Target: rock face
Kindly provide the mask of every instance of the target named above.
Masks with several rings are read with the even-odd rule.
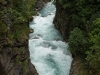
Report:
[[[11,13],[9,13],[10,9],[14,11],[16,10],[13,10],[11,5],[9,4],[10,0],[0,0],[0,75],[38,75],[38,74],[34,66],[30,61],[28,46],[28,36],[29,32],[28,28],[29,29],[26,23],[24,23],[24,21],[20,23],[20,21],[18,23],[18,17],[19,17],[18,14],[22,13],[21,12],[17,12],[17,10],[15,11],[18,13],[15,13],[15,14]],[[12,17],[14,17],[16,19],[17,19],[17,20],[14,20]],[[17,17],[16,18],[16,14],[17,14]],[[21,21],[22,19],[20,18]],[[12,15],[14,16],[11,15],[14,14]]]
[[[58,1],[60,0],[57,0],[56,3],[56,13],[53,23],[54,21],[55,27],[55,28],[59,30],[62,34],[64,39],[67,41],[69,37],[69,33],[72,28],[72,26],[70,26],[71,21],[70,20],[70,15],[71,13],[69,9],[65,9],[61,6],[64,6]]]
[[[84,69],[84,67],[87,65],[84,65],[84,63],[83,64],[80,57],[77,57],[78,56],[74,57],[73,61],[72,61],[72,64],[71,64],[71,70],[70,70],[70,74],[69,75],[86,75],[84,74],[84,71],[86,68]],[[84,69],[84,70],[83,70]]]
[[[51,1],[49,0],[37,0],[36,4],[36,8],[35,6],[36,10],[41,10],[48,1]]]
[[[36,3],[36,9],[39,10],[43,8],[45,4],[46,3],[42,0],[38,0]]]
[[[71,10],[66,8],[65,9],[61,6],[64,6],[58,1],[60,0],[56,0],[56,13],[53,23],[54,21],[55,28],[60,31],[63,36],[64,39],[67,43],[70,33],[70,31],[75,27],[71,25],[74,25],[71,23],[71,19],[70,15],[72,14]],[[70,75],[82,75],[83,68],[82,67],[83,64],[82,64],[80,59],[76,57],[75,58],[74,56],[73,61],[71,66]]]
[[[35,67],[31,64],[29,57],[29,51],[27,45],[27,44],[28,43],[26,39],[26,43],[21,45],[17,45],[17,44],[13,46],[2,46],[2,48],[0,50],[0,68],[4,71],[1,72],[1,69],[0,71],[1,73],[7,73],[5,75],[38,75],[36,69],[35,71]],[[3,74],[0,74],[0,75],[4,75]]]
[[[32,29],[30,29],[30,33],[33,33],[35,31]]]

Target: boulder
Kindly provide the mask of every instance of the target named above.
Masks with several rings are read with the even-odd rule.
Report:
[[[35,31],[32,29],[30,29],[30,33],[33,33]]]

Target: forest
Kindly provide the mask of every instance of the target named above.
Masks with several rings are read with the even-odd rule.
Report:
[[[60,2],[63,6],[63,9],[69,10],[70,12],[70,16],[69,14],[70,18],[69,16],[71,22],[70,26],[72,27],[70,31],[70,35],[68,41],[69,47],[69,49],[75,58],[75,56],[80,56],[84,62],[85,63],[88,65],[87,73],[83,74],[86,75],[100,75],[100,65],[99,67],[100,63],[100,9],[99,11],[100,7],[100,0],[59,0],[59,4]]]

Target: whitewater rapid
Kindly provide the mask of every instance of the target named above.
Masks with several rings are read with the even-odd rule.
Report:
[[[52,1],[48,3],[47,3],[44,8],[40,11],[38,12],[39,14],[39,16],[34,16],[34,20],[30,23],[30,28],[31,28],[35,31],[29,35],[30,39],[29,38],[29,43],[30,57],[31,61],[35,66],[39,75],[69,75],[70,66],[72,61],[72,58],[70,53],[67,49],[68,44],[64,42],[62,36],[54,27],[53,21],[55,14],[56,9],[52,2]]]

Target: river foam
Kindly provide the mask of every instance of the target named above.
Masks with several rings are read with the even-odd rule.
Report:
[[[34,33],[32,33],[30,34],[29,45],[30,55],[31,61],[35,66],[39,75],[69,75],[70,66],[72,61],[72,58],[70,53],[67,49],[68,44],[64,42],[62,36],[54,27],[53,21],[55,14],[56,9],[52,2],[52,1],[50,2],[46,5],[45,6],[42,10],[38,12],[39,14],[39,16],[34,16],[34,20],[30,23],[30,28],[34,29]]]

